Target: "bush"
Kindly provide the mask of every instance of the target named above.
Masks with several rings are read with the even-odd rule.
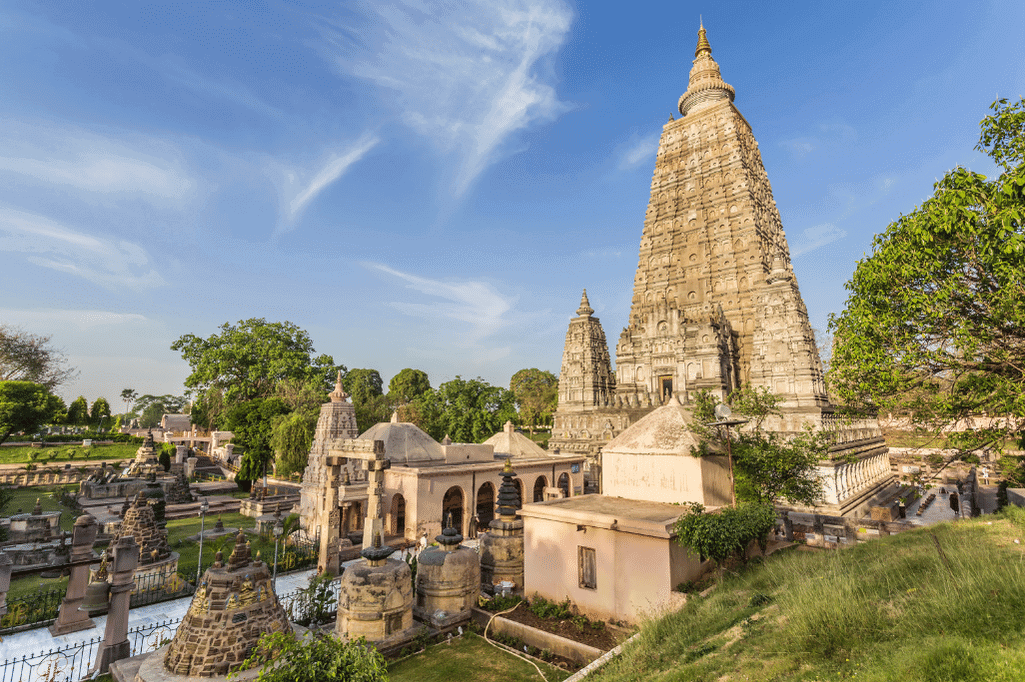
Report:
[[[481,608],[492,613],[505,611],[514,607],[523,601],[522,597],[510,594],[511,595],[496,595],[489,599],[480,603]]]
[[[772,506],[752,503],[742,503],[736,507],[726,507],[710,513],[705,513],[703,505],[695,503],[690,505],[689,511],[678,519],[674,529],[679,543],[702,557],[711,559],[720,565],[732,558],[746,555],[747,548],[753,540],[757,540],[764,551],[769,533],[775,526],[775,513]]]
[[[242,665],[243,670],[262,665],[258,678],[259,682],[320,682],[324,680],[335,680],[341,682],[385,682],[387,678],[385,661],[380,652],[361,637],[357,641],[345,642],[328,634],[310,634],[300,638],[291,632],[277,632],[262,635],[254,652]]]
[[[530,604],[529,609],[533,614],[542,619],[557,620],[566,619],[572,617],[569,598],[560,603],[556,603],[538,595],[535,595]]]

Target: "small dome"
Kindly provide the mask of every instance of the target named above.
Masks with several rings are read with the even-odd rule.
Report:
[[[444,451],[439,443],[414,424],[395,421],[375,424],[358,438],[365,440],[384,440],[386,457],[394,464],[418,464],[445,461]]]
[[[486,440],[484,444],[493,446],[495,459],[504,459],[508,458],[519,459],[532,459],[553,457],[553,455],[543,449],[527,437],[515,431],[510,420],[505,425],[503,431],[496,434]]]
[[[691,410],[683,405],[675,397],[665,405],[654,410],[619,434],[603,448],[603,452],[615,452],[645,454],[685,454],[690,455],[692,447],[697,448],[701,440],[688,428],[693,419]]]

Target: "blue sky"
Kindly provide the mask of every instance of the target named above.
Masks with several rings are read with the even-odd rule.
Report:
[[[585,286],[613,348],[627,317],[658,135],[686,85],[701,14],[723,76],[737,90],[736,104],[754,128],[788,237],[800,286],[815,327],[844,306],[844,283],[878,231],[927,197],[936,178],[958,163],[988,174],[994,169],[973,147],[990,101],[1025,95],[1025,2],[811,3],[614,3],[496,0],[462,2],[278,3],[68,3],[7,1],[0,9],[0,321],[52,336],[82,374],[61,393],[116,400],[124,386],[146,393],[181,393],[188,366],[168,346],[183,333],[209,336],[224,322],[256,317],[292,321],[310,332],[316,348],[349,367],[376,367],[386,379],[407,365],[428,371],[434,386],[459,374],[503,385],[521,367],[558,371],[566,327]]]

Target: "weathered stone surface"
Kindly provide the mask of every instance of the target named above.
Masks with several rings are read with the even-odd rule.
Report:
[[[489,594],[494,593],[497,586],[504,582],[512,583],[514,593],[523,594],[524,580],[524,548],[523,521],[517,517],[522,504],[518,490],[513,481],[516,474],[511,468],[511,463],[508,459],[502,474],[503,481],[498,493],[498,509],[499,517],[490,522],[488,532],[481,535],[479,540],[480,552],[480,577],[482,589]]]
[[[422,621],[430,622],[435,628],[444,628],[469,620],[472,608],[476,605],[481,581],[480,559],[473,549],[461,545],[462,537],[454,528],[448,527],[436,538],[441,547],[432,547],[420,552],[417,563],[415,615]]]
[[[390,547],[381,548],[379,535],[373,547],[366,547],[362,553],[365,559],[346,568],[339,585],[339,598],[336,625],[336,634],[343,639],[355,639],[362,636],[379,646],[411,637],[414,631],[412,610],[413,604],[412,576],[409,566],[403,561],[386,558],[391,552]]]
[[[125,513],[124,518],[112,542],[114,545],[121,537],[132,536],[139,547],[140,553],[139,566],[147,566],[167,559],[172,555],[167,539],[166,530],[158,525],[153,507],[147,502],[143,492],[139,492]]]
[[[233,552],[225,566],[218,552],[216,563],[204,575],[185,616],[163,658],[165,670],[180,676],[208,677],[226,674],[245,660],[252,652],[260,636],[265,633],[281,631],[290,627],[285,613],[274,592],[270,569],[263,561],[252,559],[243,533],[239,532]]]

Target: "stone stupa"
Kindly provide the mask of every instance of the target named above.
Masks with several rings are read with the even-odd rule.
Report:
[[[364,548],[361,553],[365,560],[348,566],[342,576],[339,586],[339,602],[336,625],[336,633],[341,639],[352,640],[362,636],[380,648],[397,644],[412,637],[415,632],[412,610],[413,606],[412,575],[409,567],[405,561],[387,558],[395,551],[387,546],[382,547],[379,531],[374,537],[373,546]]]
[[[507,459],[502,474],[503,481],[499,489],[498,498],[498,517],[490,522],[488,532],[480,536],[480,566],[482,587],[485,592],[492,594],[505,588],[519,594],[523,594],[524,570],[524,524],[517,514],[522,505],[519,493],[513,480],[516,474],[512,469],[511,461]]]
[[[193,677],[222,677],[233,671],[252,654],[261,635],[286,630],[291,627],[274,591],[270,567],[262,560],[252,558],[244,534],[240,531],[236,537],[236,546],[225,565],[219,551],[215,563],[205,573],[183,620],[170,644],[142,664],[137,679],[143,682],[166,680],[170,676]]]
[[[417,618],[439,629],[452,626],[470,619],[472,608],[476,605],[480,590],[480,560],[475,550],[461,544],[463,537],[453,526],[450,513],[445,529],[435,538],[441,547],[431,547],[421,551],[418,557],[416,581],[416,605],[413,610]]]

